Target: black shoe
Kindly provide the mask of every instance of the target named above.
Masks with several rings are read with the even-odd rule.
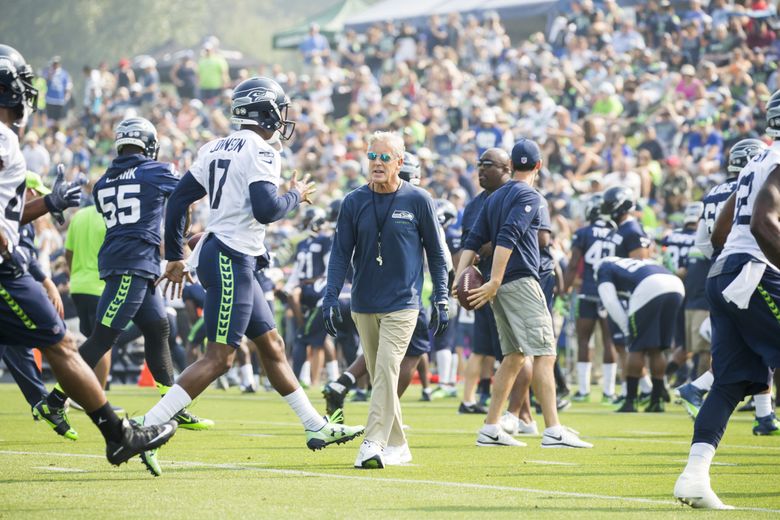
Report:
[[[120,442],[107,441],[106,446],[106,455],[109,462],[114,465],[120,465],[134,456],[146,451],[155,449],[165,444],[175,434],[178,424],[173,420],[159,425],[149,426],[142,426],[123,418],[122,423],[122,438]]]
[[[744,405],[737,409],[738,412],[755,412],[755,405],[753,397],[751,396],[750,398]]]
[[[568,387],[564,387],[562,388],[556,389],[556,395],[561,399],[568,397],[570,395],[570,391]]]
[[[54,407],[50,407],[44,399],[32,407],[32,413],[35,420],[41,420],[47,424],[59,435],[74,441],[78,439],[78,434],[71,426],[65,408]]]
[[[615,411],[618,413],[637,413],[638,411],[636,406],[635,401],[626,399],[623,402],[622,406]]]
[[[344,399],[347,393],[347,389],[341,384],[332,380],[324,386],[322,393],[326,401],[326,411],[328,416],[333,415],[338,410],[343,408],[344,403]]]
[[[649,413],[661,413],[665,412],[665,406],[663,400],[653,400],[644,410],[644,412]]]
[[[462,402],[461,401],[458,411],[459,414],[487,414],[487,409],[478,403],[469,405],[467,405]]]

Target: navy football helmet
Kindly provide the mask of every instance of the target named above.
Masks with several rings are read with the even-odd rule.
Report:
[[[339,198],[331,201],[329,205],[328,214],[328,221],[335,223],[338,218],[343,199]]]
[[[295,122],[288,120],[287,115],[290,103],[290,99],[279,84],[271,79],[263,77],[253,77],[241,82],[233,91],[231,105],[231,122],[242,125],[253,125],[271,131],[278,131],[281,139],[286,140],[292,136],[295,126]]]
[[[585,217],[591,224],[600,218],[602,214],[601,206],[602,206],[604,199],[603,193],[593,193],[587,201],[585,207]]]
[[[117,126],[115,132],[115,147],[117,152],[121,152],[122,147],[128,145],[137,146],[143,150],[143,155],[152,159],[156,160],[159,150],[159,144],[156,130],[153,124],[145,118],[139,117],[133,117],[121,121]]]
[[[421,175],[421,168],[417,156],[408,152],[404,152],[404,162],[399,171],[399,177],[413,185],[418,186],[420,185]]]
[[[780,90],[776,90],[772,95],[766,105],[766,134],[772,137],[780,137]]]
[[[758,139],[748,138],[740,141],[733,145],[729,152],[727,171],[734,173],[739,173],[752,158],[768,148],[764,142]]]
[[[14,109],[18,121],[24,119],[27,114],[37,109],[38,91],[33,86],[34,75],[31,67],[19,52],[7,45],[0,44],[0,107]]]
[[[615,220],[632,210],[635,206],[634,196],[633,191],[629,188],[621,186],[615,186],[605,191],[603,197],[603,202],[601,206],[601,214],[608,215]]]
[[[307,208],[302,219],[302,226],[304,230],[310,229],[316,232],[320,230],[323,225],[327,222],[327,216],[325,211],[321,208],[312,206]]]
[[[434,206],[439,224],[446,229],[456,221],[458,216],[457,208],[451,202],[445,199],[434,199]]]

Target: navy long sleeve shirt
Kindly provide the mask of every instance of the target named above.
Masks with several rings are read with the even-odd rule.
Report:
[[[538,243],[538,233],[541,223],[540,208],[541,196],[525,182],[510,181],[490,195],[485,202],[476,223],[465,240],[464,250],[478,251],[484,243],[491,242],[496,246],[500,246],[510,249],[511,253],[502,282],[504,284],[529,276],[539,280],[540,255]]]
[[[423,277],[423,249],[426,253],[434,287],[435,301],[447,301],[447,273],[443,245],[439,238],[433,200],[425,191],[403,181],[393,201],[393,194],[373,193],[366,185],[355,190],[345,197],[341,207],[328,268],[327,286],[323,306],[338,305],[338,298],[351,260],[354,271],[352,290],[352,311],[362,313],[385,313],[399,310],[420,308]],[[382,265],[377,262],[378,251],[377,246],[378,230],[386,213],[387,218],[382,227],[381,253]]]

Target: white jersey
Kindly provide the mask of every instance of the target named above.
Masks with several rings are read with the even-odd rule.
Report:
[[[262,255],[266,250],[264,245],[265,225],[257,221],[253,215],[248,186],[257,181],[269,182],[278,187],[281,183],[281,158],[279,153],[257,134],[249,130],[240,130],[227,137],[211,141],[199,149],[195,162],[189,170],[195,179],[204,187],[208,194],[209,214],[205,231],[216,235],[225,245],[242,253],[253,256]]]
[[[26,163],[19,146],[18,136],[4,123],[0,122],[0,175],[0,227],[9,243],[15,246],[19,243],[19,225],[25,202],[26,174]]]
[[[750,224],[757,195],[771,173],[780,163],[780,142],[774,142],[769,149],[752,159],[740,172],[737,182],[734,216],[732,227],[721,255],[723,257],[734,254],[747,254],[768,265],[772,265],[761,250],[750,229]]]

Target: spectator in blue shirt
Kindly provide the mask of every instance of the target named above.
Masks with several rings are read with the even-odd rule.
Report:
[[[313,58],[317,56],[323,57],[329,55],[330,51],[330,45],[327,39],[319,31],[319,25],[313,22],[309,27],[309,35],[299,44],[299,49],[307,65],[311,64]]]
[[[46,98],[46,113],[50,126],[55,125],[61,120],[66,118],[67,114],[67,106],[70,99],[73,86],[71,77],[67,71],[61,67],[61,60],[59,56],[54,56],[51,61],[50,67],[46,70],[45,77],[47,85]]]

